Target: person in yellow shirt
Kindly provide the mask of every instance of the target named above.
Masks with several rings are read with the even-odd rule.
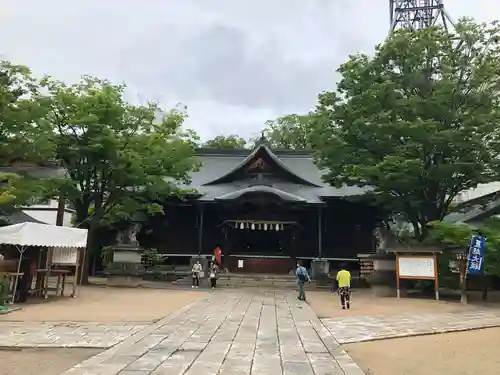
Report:
[[[338,272],[336,277],[338,288],[338,292],[340,299],[342,309],[350,309],[351,281],[351,273],[347,270],[345,265],[341,265],[341,269]]]

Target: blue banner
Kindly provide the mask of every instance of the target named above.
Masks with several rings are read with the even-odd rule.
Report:
[[[469,250],[467,268],[467,274],[479,274],[483,273],[484,269],[484,262],[486,243],[486,239],[482,236],[477,235],[472,237],[470,246]]]

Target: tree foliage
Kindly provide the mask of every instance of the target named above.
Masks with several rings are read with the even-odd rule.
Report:
[[[33,99],[37,92],[38,87],[28,68],[20,65],[16,65],[6,61],[0,61],[0,167],[10,167],[12,162],[19,160],[26,162],[37,163],[45,160],[51,153],[52,149],[49,141],[40,130],[36,121],[41,113],[38,103]],[[0,207],[4,210],[15,205],[24,203],[32,197],[38,191],[35,187],[36,183],[33,179],[13,171],[5,172],[0,172]]]
[[[47,78],[40,83],[46,92],[37,98],[45,110],[42,122],[46,132],[51,136],[55,151],[55,157],[67,172],[67,178],[55,180],[48,194],[62,194],[76,208],[76,225],[89,228],[89,247],[93,249],[94,233],[105,219],[115,214],[121,220],[137,210],[162,212],[161,202],[168,197],[183,193],[182,184],[188,182],[189,172],[196,167],[193,157],[194,144],[190,133],[182,133],[183,115],[177,111],[165,112],[155,104],[133,105],[124,100],[124,86],[117,86],[105,81],[85,76],[77,84],[69,85]]]
[[[242,149],[247,145],[247,141],[243,138],[236,135],[230,135],[226,136],[220,135],[214,138],[203,143],[202,147],[210,148],[223,149]]]
[[[427,222],[440,220],[445,216],[452,201],[459,192],[493,180],[494,161],[499,152],[498,140],[500,73],[500,33],[497,25],[478,25],[464,21],[455,26],[460,39],[441,28],[429,28],[421,30],[401,30],[395,33],[383,44],[377,47],[374,56],[360,55],[353,56],[338,69],[341,75],[337,93],[327,92],[320,95],[317,108],[316,139],[320,141],[319,163],[330,171],[326,178],[331,184],[353,184],[371,187],[378,201],[393,212],[403,213],[412,224],[419,239],[425,237]]]
[[[313,122],[314,118],[313,114],[303,115],[292,114],[280,117],[274,120],[270,120],[266,122],[264,132],[263,134],[270,147],[276,149],[299,150],[313,150],[313,141],[312,137],[314,134],[312,131]]]
[[[437,244],[461,246],[465,250],[470,246],[471,238],[477,232],[486,237],[485,263],[484,266],[485,274],[493,276],[500,276],[500,219],[496,218],[492,218],[485,221],[478,229],[474,229],[466,224],[458,225],[440,221],[436,221],[429,224],[431,228],[427,240],[428,242]]]
[[[126,204],[139,193],[147,192],[151,198],[174,194],[179,191],[179,183],[187,182],[189,173],[196,165],[191,157],[194,144],[188,136],[181,132],[183,116],[176,111],[165,113],[155,104],[135,105],[126,102],[123,97],[124,86],[116,86],[106,81],[84,76],[79,83],[69,86],[61,82],[47,79],[42,82],[49,94],[39,98],[47,110],[44,119],[45,126],[52,136],[56,152],[56,157],[67,172],[68,179],[60,180],[65,197],[72,202],[75,208],[78,223],[86,220],[90,209],[97,220],[114,207]]]

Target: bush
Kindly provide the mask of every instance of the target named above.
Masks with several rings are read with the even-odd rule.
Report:
[[[9,280],[4,274],[0,273],[0,306],[4,306],[6,304],[8,296],[9,284]]]

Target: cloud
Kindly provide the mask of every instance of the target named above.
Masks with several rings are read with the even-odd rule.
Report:
[[[15,2],[1,0],[0,27],[3,57],[28,65],[41,74],[48,73],[58,78],[71,81],[83,74],[90,74],[129,84],[129,96],[136,101],[160,100],[164,106],[173,106],[180,102],[188,106],[189,116],[188,123],[205,139],[221,133],[237,133],[246,137],[258,134],[265,121],[287,113],[309,111],[315,104],[316,96],[320,91],[334,87],[336,78],[335,70],[351,53],[368,52],[387,35],[389,19],[388,0],[275,0],[271,1],[257,0],[105,0],[19,0]],[[497,0],[482,0],[480,6],[467,0],[444,1],[452,18],[471,16],[483,22],[500,16],[500,6]]]

